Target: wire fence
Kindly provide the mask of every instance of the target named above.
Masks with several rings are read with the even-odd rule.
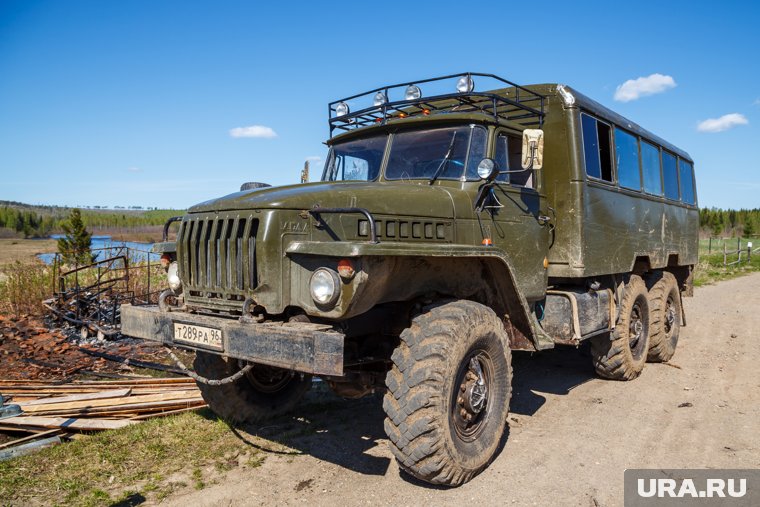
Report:
[[[751,262],[753,255],[757,255],[760,250],[760,241],[756,238],[711,238],[700,241],[700,253],[710,255],[723,255],[723,266],[731,266]]]

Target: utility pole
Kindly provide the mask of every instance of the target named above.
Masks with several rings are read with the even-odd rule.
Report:
[[[304,164],[304,167],[301,173],[300,183],[307,183],[309,180],[309,162],[307,159]]]

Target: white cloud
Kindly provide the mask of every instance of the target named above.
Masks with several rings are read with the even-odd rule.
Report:
[[[645,77],[640,77],[636,79],[628,80],[617,87],[614,96],[614,100],[622,102],[626,102],[639,99],[641,97],[661,93],[677,86],[676,81],[670,76],[656,73]]]
[[[142,171],[142,169],[138,167],[133,166],[128,168],[127,169],[128,172],[137,173]]]
[[[230,136],[234,138],[266,138],[268,139],[277,137],[276,133],[272,128],[259,125],[252,125],[252,126],[232,128],[229,132]]]
[[[697,130],[701,132],[707,132],[712,133],[724,131],[739,125],[745,125],[749,123],[747,119],[744,115],[737,113],[729,113],[718,118],[708,119],[698,123]]]

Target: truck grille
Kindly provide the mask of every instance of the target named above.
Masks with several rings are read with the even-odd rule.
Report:
[[[194,299],[199,298],[241,301],[247,290],[253,290],[257,285],[256,260],[256,236],[258,225],[258,219],[231,214],[209,217],[187,218],[182,222],[178,236],[177,251],[180,273],[187,295]]]

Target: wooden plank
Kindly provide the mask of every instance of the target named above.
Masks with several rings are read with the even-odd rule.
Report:
[[[0,444],[0,449],[11,447],[32,440],[42,437],[52,436],[53,435],[62,433],[61,429],[53,429],[45,431],[39,432],[32,435],[20,438],[6,443]]]
[[[28,413],[46,412],[55,410],[60,411],[74,409],[87,409],[99,407],[114,407],[122,405],[134,405],[160,401],[177,400],[187,398],[196,398],[200,395],[198,391],[172,391],[166,393],[116,398],[99,399],[50,404],[28,405],[24,407],[24,411]]]
[[[80,401],[117,398],[128,396],[131,392],[130,388],[124,389],[111,389],[104,391],[93,393],[77,394],[54,398],[44,398],[28,402],[17,402],[24,410],[26,407],[38,405],[48,405]]]
[[[133,417],[132,420],[143,420],[151,418],[162,417],[181,413],[198,410],[206,407],[205,402],[203,405],[195,407],[190,407],[167,411],[144,414]]]
[[[7,418],[2,420],[2,426],[9,426],[33,427],[48,428],[56,428],[92,431],[121,428],[135,423],[135,421],[127,420],[106,420],[75,418],[32,416],[15,416],[17,417]]]
[[[167,407],[185,407],[189,405],[193,405],[206,404],[202,398],[199,397],[195,398],[188,398],[176,400],[159,401],[129,405],[83,408],[76,410],[49,410],[44,412],[36,413],[34,415],[57,416],[70,416],[77,417],[96,416],[121,412],[126,412],[137,411],[141,412],[150,411]]]

